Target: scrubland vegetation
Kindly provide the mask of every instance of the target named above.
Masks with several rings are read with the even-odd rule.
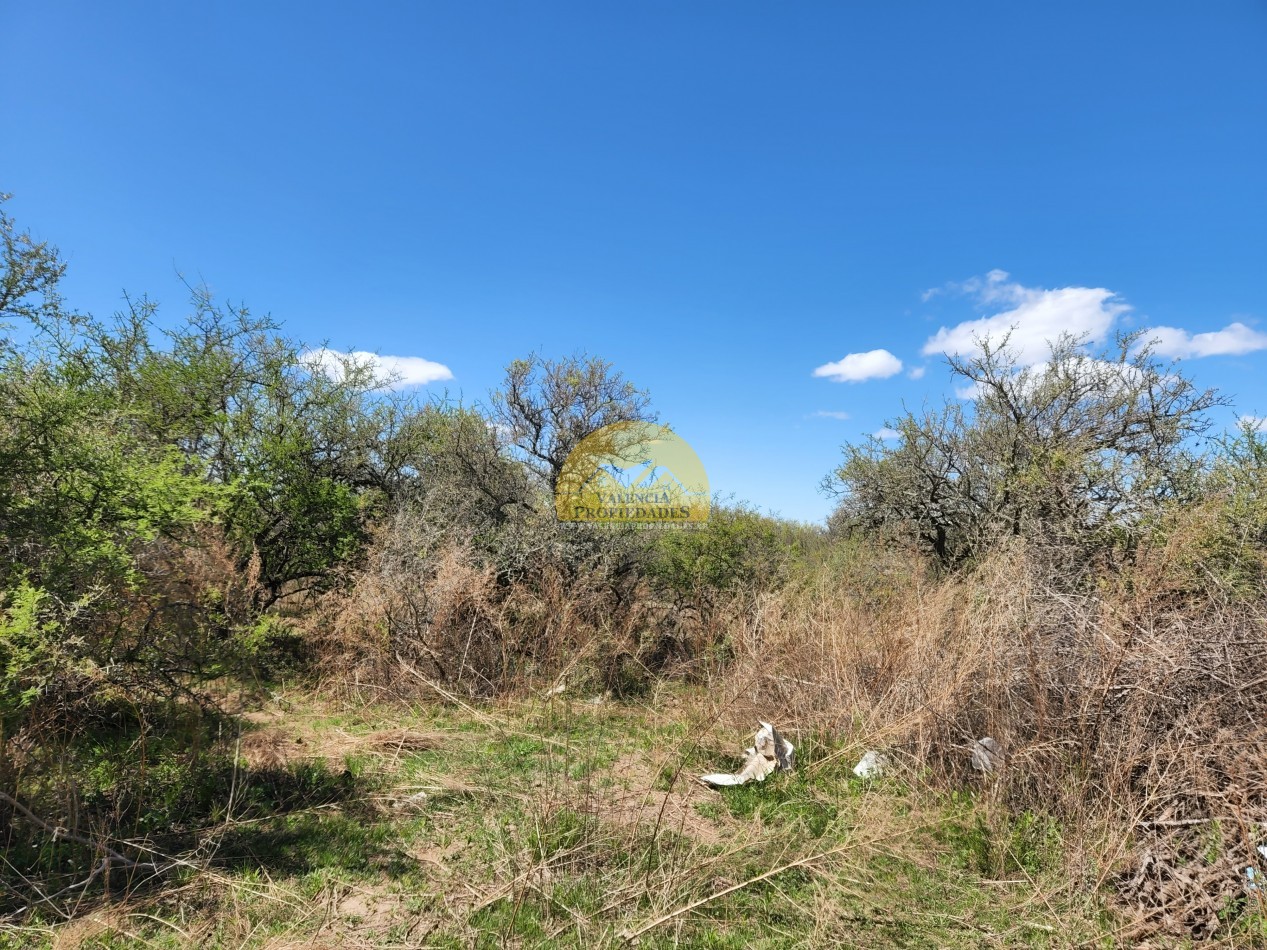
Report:
[[[331,371],[269,320],[195,290],[181,318],[140,299],[109,320],[78,313],[59,297],[60,257],[4,217],[0,355],[0,946],[758,946],[1267,945],[1267,893],[1246,885],[1267,836],[1267,442],[1250,428],[1220,437],[1208,417],[1222,403],[1130,337],[1105,354],[1063,339],[1045,365],[1021,371],[1003,344],[952,366],[977,397],[893,420],[901,439],[850,446],[823,485],[840,503],[821,530],[720,502],[705,528],[673,531],[558,524],[552,484],[577,441],[606,423],[653,418],[652,399],[599,358],[526,356],[483,405],[394,391],[350,360]],[[798,769],[750,787],[708,792],[693,777],[729,764],[761,718],[773,721],[798,747]],[[1004,745],[1006,766],[985,776],[969,769],[968,742],[986,734]],[[884,750],[894,766],[881,779],[861,781],[850,770],[865,749]]]

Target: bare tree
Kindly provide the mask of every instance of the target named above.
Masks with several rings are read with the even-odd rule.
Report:
[[[996,347],[983,340],[974,354],[950,358],[952,372],[970,383],[974,401],[970,409],[957,404],[919,416],[909,413],[891,425],[901,436],[892,447],[874,439],[862,446],[846,446],[844,463],[824,480],[824,489],[842,498],[834,524],[895,530],[913,538],[948,566],[975,555],[1003,534],[1081,545],[1109,534],[1118,540],[1135,538],[1167,503],[1183,500],[1199,490],[1201,464],[1192,442],[1209,428],[1208,410],[1226,402],[1212,390],[1200,390],[1173,365],[1160,364],[1138,335],[1125,335],[1109,353],[1089,354],[1082,339],[1066,336],[1053,343],[1048,361],[1024,367],[1005,341]]]
[[[492,421],[534,474],[553,491],[570,453],[582,439],[605,426],[627,421],[655,421],[648,394],[633,385],[604,360],[582,354],[553,361],[535,354],[509,364],[503,389],[493,394]]]

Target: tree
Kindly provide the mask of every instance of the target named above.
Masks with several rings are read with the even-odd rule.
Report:
[[[1213,390],[1200,390],[1173,365],[1160,364],[1136,334],[1119,338],[1114,352],[1088,354],[1083,340],[1065,336],[1053,344],[1048,362],[1024,367],[1005,342],[997,347],[983,341],[974,355],[950,358],[952,372],[967,383],[975,401],[970,410],[955,404],[917,416],[910,412],[892,425],[900,435],[892,447],[874,438],[862,446],[845,446],[843,463],[824,482],[825,490],[842,498],[833,522],[838,527],[867,527],[911,537],[943,563],[951,566],[979,553],[1000,536],[1009,535],[1082,545],[1108,539],[1135,541],[1168,503],[1197,493],[1201,464],[1191,443],[1209,428],[1208,410],[1224,402]]]
[[[45,242],[38,241],[27,231],[18,231],[13,219],[0,207],[0,241],[3,245],[0,275],[0,330],[4,330],[15,319],[37,319],[40,313],[55,309],[60,303],[57,286],[65,271],[65,264],[60,258],[57,248]],[[6,193],[0,193],[0,206],[12,197]]]
[[[65,269],[52,246],[37,241],[0,214],[4,257],[0,280],[0,320],[25,323],[20,333],[0,337],[0,525],[13,556],[0,566],[0,580],[33,571],[50,582],[63,572],[67,597],[93,583],[86,558],[111,556],[126,573],[136,554],[132,542],[146,534],[176,538],[195,521],[212,520],[235,546],[240,570],[258,575],[259,608],[266,609],[286,595],[338,583],[334,568],[356,557],[364,544],[368,520],[417,490],[418,480],[437,476],[437,428],[454,427],[447,409],[395,391],[366,364],[308,348],[282,335],[276,323],[190,287],[192,310],[184,320],[160,324],[157,306],[146,298],[128,299],[125,311],[104,320],[63,309],[56,285]]]
[[[582,439],[605,426],[627,421],[655,421],[656,415],[651,411],[649,394],[630,383],[609,363],[598,358],[581,355],[554,361],[535,354],[509,364],[503,389],[493,394],[492,420],[537,479],[552,493],[571,451]]]
[[[64,309],[56,287],[65,269],[55,247],[18,232],[12,220],[0,210],[3,253],[0,264],[0,404],[0,589],[27,580],[66,604],[87,593],[136,583],[133,547],[163,535],[175,535],[201,520],[211,495],[200,468],[135,421],[123,396],[92,371],[92,353],[81,337],[90,320]],[[27,324],[21,344],[13,323],[17,319]]]
[[[9,752],[31,709],[52,698],[96,695],[105,682],[140,684],[150,697],[171,684],[170,670],[139,644],[152,643],[145,618],[149,590],[145,556],[171,538],[184,538],[209,518],[217,503],[217,488],[206,480],[204,467],[139,423],[118,391],[102,384],[81,333],[90,321],[63,308],[56,285],[65,269],[54,248],[17,231],[10,219],[0,211],[3,254],[0,258],[0,475],[0,790],[9,795],[16,780]],[[25,323],[18,334],[11,322]]]
[[[60,362],[76,368],[83,384],[109,396],[145,432],[180,455],[222,491],[216,517],[236,547],[242,569],[254,561],[259,575],[260,606],[267,609],[283,597],[338,582],[333,569],[357,555],[365,542],[367,521],[416,491],[416,482],[431,472],[435,443],[428,433],[445,410],[391,389],[391,380],[378,377],[370,365],[321,350],[310,350],[279,332],[279,325],[240,306],[218,303],[200,288],[191,288],[192,313],[180,323],[161,328],[155,307],[148,299],[129,300],[127,310],[108,322],[82,318],[71,332],[57,331]]]

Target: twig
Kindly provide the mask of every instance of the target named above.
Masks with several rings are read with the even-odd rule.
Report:
[[[1165,819],[1137,820],[1136,825],[1143,827],[1185,827],[1214,822],[1236,822],[1241,819],[1229,816],[1215,817],[1210,817],[1183,819]],[[1267,825],[1267,822],[1250,822],[1248,824]]]
[[[468,713],[478,721],[491,726],[509,735],[530,736],[545,744],[566,748],[567,744],[549,737],[511,728],[508,722],[478,709],[467,703],[439,684],[429,678],[397,654],[396,657],[402,669],[433,690],[446,700],[453,703]]]
[[[644,933],[666,922],[722,897],[756,883],[771,878],[791,869],[805,865],[841,852],[854,845],[850,843],[812,855],[807,856],[785,864],[680,907],[656,919],[633,931],[624,931],[621,935],[622,939],[632,941]]]
[[[99,848],[107,854],[112,861],[116,861],[129,869],[150,868],[158,869],[154,862],[138,862],[107,846],[103,842],[86,837],[51,824],[40,818],[10,795],[0,791],[0,801],[6,802],[22,814],[29,820],[56,838],[64,838],[94,848]]]

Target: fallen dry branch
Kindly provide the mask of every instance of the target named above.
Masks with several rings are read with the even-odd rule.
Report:
[[[625,930],[621,935],[622,940],[631,941],[664,923],[725,896],[798,867],[811,865],[823,859],[850,849],[855,846],[852,841],[839,846],[794,860],[684,905],[647,923],[635,930]]]

